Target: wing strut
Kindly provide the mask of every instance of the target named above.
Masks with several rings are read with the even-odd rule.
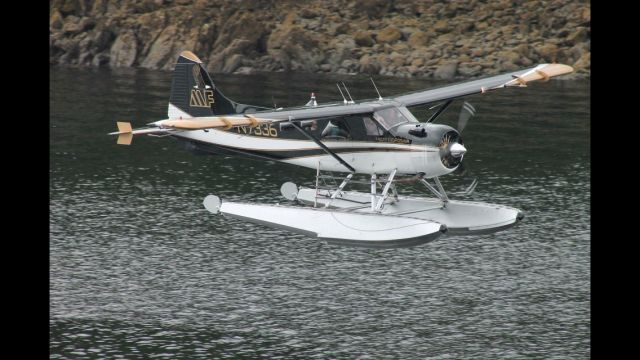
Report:
[[[355,169],[334,152],[321,142],[322,141],[310,133],[301,128],[298,123],[294,121],[290,121],[291,125],[297,129],[301,133],[308,138],[313,141],[319,146],[327,153],[333,157],[349,170],[350,172],[355,173]]]
[[[451,99],[449,100],[448,100],[441,106],[439,108],[426,122],[427,123],[433,122],[443,111],[447,109],[447,107],[451,104],[453,100]]]

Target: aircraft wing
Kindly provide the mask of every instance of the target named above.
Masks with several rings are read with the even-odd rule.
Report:
[[[566,74],[573,72],[573,67],[561,64],[542,64],[535,67],[477,80],[469,81],[445,86],[438,88],[409,93],[393,98],[393,100],[397,101],[408,107],[461,97],[507,87],[523,87],[529,82],[539,80],[548,80],[549,78]]]

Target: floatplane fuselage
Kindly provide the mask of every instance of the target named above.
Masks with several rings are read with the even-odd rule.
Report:
[[[328,117],[319,114],[318,119],[303,120],[297,125],[307,133],[320,141],[333,153],[339,156],[342,162],[310,139],[291,124],[299,113],[304,113],[307,119],[315,109],[306,109],[275,112],[258,112],[250,115],[259,118],[273,119],[272,123],[236,126],[229,129],[210,129],[173,132],[171,135],[185,142],[186,148],[197,152],[230,155],[239,155],[277,161],[323,171],[348,172],[363,174],[387,174],[394,170],[399,174],[424,174],[428,178],[445,175],[455,170],[460,163],[465,151],[460,134],[452,127],[440,124],[420,123],[407,108],[391,101],[379,101],[354,105],[344,105],[360,112],[366,109],[367,113],[355,115]],[[452,155],[452,149],[458,152]],[[342,107],[333,105],[334,109]]]

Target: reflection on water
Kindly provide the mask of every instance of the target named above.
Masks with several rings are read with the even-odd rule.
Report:
[[[104,135],[115,130],[115,120],[132,121],[136,127],[165,117],[170,84],[170,72],[138,70],[70,70],[54,68],[51,75],[50,224],[50,333],[52,358],[254,358],[258,357],[373,358],[469,358],[542,357],[585,358],[590,352],[589,266],[590,236],[589,83],[554,81],[467,98],[478,111],[464,131],[467,167],[481,182],[471,199],[510,205],[523,209],[528,216],[517,227],[493,235],[447,236],[425,245],[404,249],[380,250],[329,246],[311,238],[209,214],[201,205],[207,193],[231,200],[282,202],[278,187],[287,181],[310,185],[315,171],[267,161],[191,155],[170,139],[137,138],[131,147],[115,145],[115,138]],[[341,100],[334,83],[344,79],[355,99],[376,97],[368,78],[286,74],[263,74],[252,76],[217,75],[214,80],[229,97],[255,104],[284,106],[303,105],[313,90],[319,101]],[[435,85],[426,80],[375,79],[383,97]],[[458,108],[455,103],[441,120],[455,126]],[[442,178],[445,186],[458,187],[460,179],[450,176]],[[405,187],[402,194],[418,194],[418,188]],[[418,108],[414,114],[424,120],[427,110]]]

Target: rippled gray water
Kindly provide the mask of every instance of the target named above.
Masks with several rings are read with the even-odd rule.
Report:
[[[311,183],[315,171],[271,162],[191,155],[170,139],[136,138],[130,147],[118,146],[106,133],[115,130],[115,120],[133,120],[135,127],[165,117],[170,84],[170,72],[137,70],[106,71],[53,69],[50,83],[51,125],[50,172],[50,358],[359,358],[363,359],[530,358],[572,359],[590,357],[590,157],[589,82],[555,81],[468,98],[478,111],[463,133],[468,151],[465,161],[481,182],[471,199],[520,207],[527,215],[519,226],[493,235],[446,236],[428,244],[406,249],[377,250],[331,246],[307,237],[212,215],[202,208],[202,198],[211,193],[233,200],[280,202],[279,186],[282,182]],[[214,80],[230,98],[258,104],[282,106],[303,105],[314,90],[320,102],[340,99],[334,82],[344,79],[355,99],[376,96],[367,77],[332,77],[312,75],[263,74],[251,76],[217,76]],[[435,85],[427,81],[380,78],[376,83],[385,96]],[[458,187],[459,178],[443,177],[444,186]],[[457,108],[453,106],[445,121],[455,122]],[[404,193],[417,193],[417,189],[407,188]]]

